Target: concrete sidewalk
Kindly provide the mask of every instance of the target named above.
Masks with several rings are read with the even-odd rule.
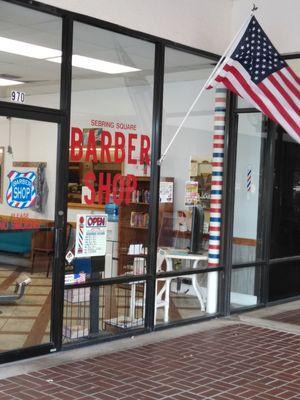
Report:
[[[204,399],[225,400],[266,400],[287,399],[300,400],[300,335],[250,324],[236,319],[214,320],[193,325],[171,329],[137,337],[42,357],[34,360],[28,360],[0,367],[0,376],[7,379],[0,379],[0,399],[45,400],[97,400],[129,399],[144,400],[157,399],[192,400]]]

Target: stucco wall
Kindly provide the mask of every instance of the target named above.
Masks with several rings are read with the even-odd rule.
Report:
[[[232,0],[120,0],[88,0],[84,1],[80,0],[48,0],[42,2],[62,8],[91,16],[118,24],[133,29],[151,34],[187,45],[220,54],[225,48],[228,41],[230,26],[230,20],[232,4]]]
[[[300,0],[285,0],[284,2],[280,0],[258,0],[254,2],[258,8],[256,12],[256,16],[266,33],[280,53],[288,53],[299,52],[300,48],[299,38],[300,36],[300,26],[299,22],[300,8]],[[232,0],[233,7],[232,10],[231,28],[230,36],[234,35],[243,22],[246,17],[251,10],[253,4],[253,0]]]

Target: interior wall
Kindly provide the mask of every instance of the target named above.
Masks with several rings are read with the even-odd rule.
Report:
[[[0,140],[0,145],[5,147],[4,161],[3,188],[3,201],[0,205],[0,215],[7,215],[16,214],[20,215],[22,213],[28,214],[29,217],[37,219],[47,219],[54,220],[55,196],[56,172],[57,133],[57,125],[43,122],[39,122],[13,118],[11,120],[11,143],[13,154],[7,153],[7,147],[9,143],[9,120],[5,117],[0,117],[0,124],[1,131]],[[13,167],[13,161],[38,162],[46,162],[46,179],[49,191],[44,213],[37,212],[30,208],[20,209],[9,206],[6,201],[6,194],[9,184],[8,173],[13,170],[20,172],[36,171],[36,168],[27,167],[25,168]]]
[[[81,0],[42,0],[41,2],[90,16],[154,35],[187,45],[219,54],[224,50],[228,41],[229,33],[229,23],[232,5],[232,0],[150,0],[112,0],[90,0],[86,3]]]
[[[189,116],[183,127],[170,148],[163,162],[161,169],[161,175],[167,177],[175,177],[174,198],[174,211],[186,209],[185,202],[185,182],[190,180],[190,168],[191,158],[212,161],[213,144],[212,135],[213,137],[214,97],[214,90],[205,92],[199,100],[194,109],[192,115]],[[173,82],[165,83],[164,88],[164,113],[162,143],[162,154],[171,140],[176,130],[184,117],[186,112],[196,96],[199,88],[203,85],[204,81],[199,80],[195,81]]]
[[[233,236],[241,238],[256,239],[257,235],[258,211],[260,186],[259,188],[260,172],[261,144],[261,119],[255,114],[240,115],[238,142],[237,145],[237,158],[236,175],[235,192],[234,221]],[[247,169],[250,168],[252,172],[251,177],[252,187],[251,192],[247,192]]]

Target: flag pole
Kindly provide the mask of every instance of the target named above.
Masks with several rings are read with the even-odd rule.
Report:
[[[187,112],[185,116],[179,125],[176,131],[168,145],[165,150],[163,154],[157,162],[157,166],[161,166],[162,163],[174,141],[177,136],[181,130],[181,129],[203,92],[210,82],[217,71],[221,64],[228,55],[229,52],[236,42],[238,40],[254,14],[254,13],[258,8],[253,3],[253,7],[250,14],[247,17],[241,27],[228,46],[225,51],[222,57],[221,57],[206,81]]]

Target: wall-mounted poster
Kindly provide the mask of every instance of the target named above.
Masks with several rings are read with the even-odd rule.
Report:
[[[106,214],[77,214],[76,234],[75,253],[75,257],[85,257],[102,256],[106,254],[106,245],[107,233],[108,215]]]
[[[8,173],[9,183],[6,195],[6,199],[7,203],[10,207],[22,209],[31,207],[35,204],[36,198],[36,191],[34,183],[36,178],[36,173],[32,171],[20,172],[13,170]]]
[[[185,205],[187,206],[191,206],[196,204],[199,202],[198,183],[197,181],[187,181],[185,185]]]
[[[163,181],[161,181],[160,184],[160,203],[172,203],[173,201],[173,182]]]

